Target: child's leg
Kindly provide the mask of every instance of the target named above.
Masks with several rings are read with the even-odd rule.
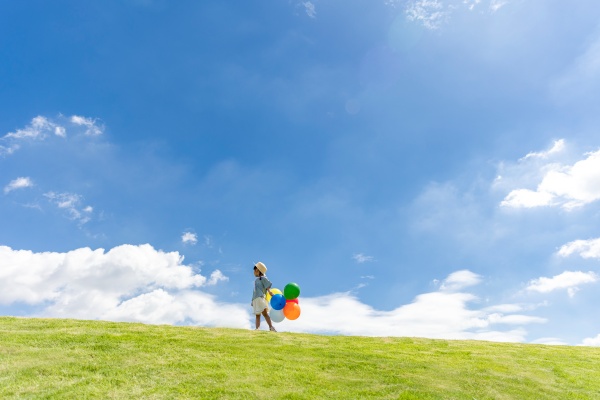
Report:
[[[270,329],[271,327],[272,329],[272,323],[269,315],[268,314],[267,309],[264,309],[262,313],[262,314],[267,322]],[[257,317],[260,318],[260,316]]]
[[[256,328],[257,330],[260,326],[260,314],[256,315]]]

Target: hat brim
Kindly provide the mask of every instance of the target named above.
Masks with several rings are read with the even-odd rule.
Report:
[[[266,274],[267,269],[265,265],[263,263],[259,262],[255,264],[254,267],[259,270],[262,274]]]

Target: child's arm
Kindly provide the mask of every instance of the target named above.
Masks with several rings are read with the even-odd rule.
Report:
[[[273,295],[272,291],[271,293],[272,284],[269,279],[265,277],[266,283],[267,281],[266,288],[266,292],[268,292],[272,297]],[[264,286],[265,285],[264,281],[263,280],[263,284]]]

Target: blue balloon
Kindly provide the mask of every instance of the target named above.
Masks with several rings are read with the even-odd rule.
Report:
[[[281,310],[285,307],[286,303],[286,301],[285,297],[281,294],[276,294],[274,295],[273,295],[270,301],[271,307],[275,310]]]

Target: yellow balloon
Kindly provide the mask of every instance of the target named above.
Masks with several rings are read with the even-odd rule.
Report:
[[[276,289],[270,289],[272,294],[282,294],[282,292],[278,289],[274,288]],[[269,303],[271,299],[271,295],[267,290],[266,297],[266,301]]]

